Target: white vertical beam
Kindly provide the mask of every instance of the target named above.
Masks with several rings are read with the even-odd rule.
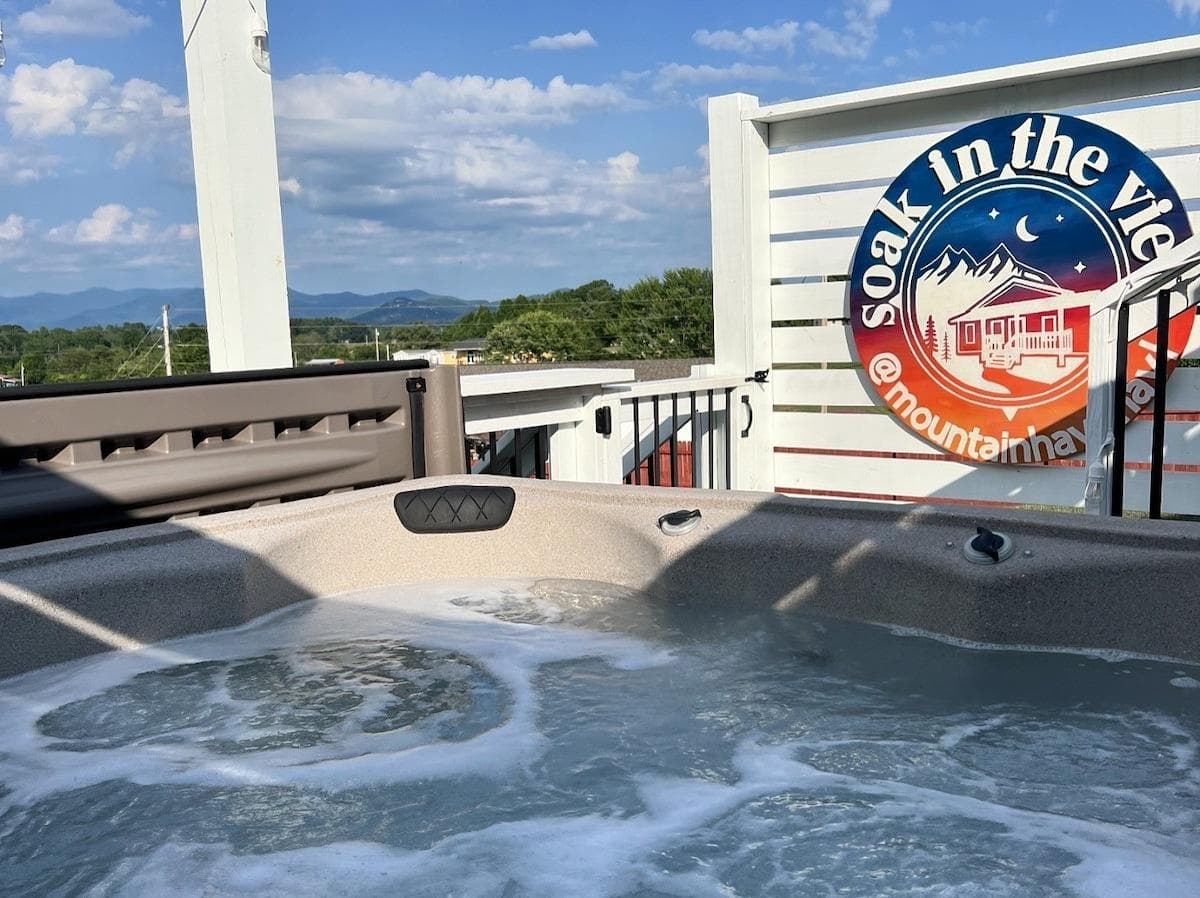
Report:
[[[561,481],[620,484],[623,477],[623,459],[620,420],[621,404],[619,399],[600,395],[585,395],[581,397],[582,419],[573,423],[556,425],[551,429],[550,444],[551,478]],[[614,431],[608,435],[596,434],[595,424],[597,411],[605,407],[609,408]]]
[[[287,367],[292,365],[271,79],[253,60],[251,30],[266,19],[266,0],[181,0],[206,312],[212,371]]]
[[[742,120],[759,107],[757,98],[743,93],[710,98],[708,110],[714,299],[715,370],[719,374],[752,375],[754,371],[771,368],[770,234],[767,124]],[[769,384],[747,386],[753,414],[753,425],[746,439],[739,436],[745,426],[740,399],[728,415],[734,429],[732,466],[735,489],[773,491],[775,485],[772,429],[773,387]]]

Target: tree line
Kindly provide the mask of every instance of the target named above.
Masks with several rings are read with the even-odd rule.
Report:
[[[603,279],[538,296],[517,295],[494,305],[481,305],[449,324],[370,325],[339,318],[293,319],[291,330],[295,364],[321,358],[339,358],[347,362],[375,360],[377,330],[379,352],[444,348],[464,340],[485,339],[488,362],[584,361],[611,358],[687,358],[711,356],[713,349],[712,275],[707,269],[683,268],[665,271],[661,277],[648,277],[622,289]],[[41,328],[30,330],[14,325],[0,325],[0,370],[31,383],[52,383],[145,377],[165,374],[162,330],[139,323],[74,328]],[[172,365],[175,375],[208,372],[207,332],[202,325],[186,324],[171,328]]]

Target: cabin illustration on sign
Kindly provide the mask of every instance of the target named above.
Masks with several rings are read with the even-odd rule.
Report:
[[[1032,357],[1054,359],[1057,369],[1087,355],[1090,311],[1087,302],[1074,293],[1064,290],[1047,274],[1017,261],[1002,243],[998,248],[978,263],[965,251],[948,248],[925,272],[940,284],[951,280],[959,296],[982,289],[987,291],[963,311],[948,318],[946,324],[954,330],[954,354],[960,357],[978,357],[984,368],[1010,370]]]

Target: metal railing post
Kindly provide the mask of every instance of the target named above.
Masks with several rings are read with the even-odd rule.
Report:
[[[1129,320],[1130,308],[1128,303],[1123,303],[1119,306],[1115,352],[1112,429],[1113,441],[1111,460],[1110,516],[1123,516],[1124,465],[1125,461],[1126,406]]]
[[[1154,379],[1153,419],[1149,513],[1150,519],[1160,519],[1162,515],[1163,477],[1165,446],[1166,386],[1169,359],[1170,291],[1165,289],[1160,291],[1157,298],[1156,337],[1156,349]]]

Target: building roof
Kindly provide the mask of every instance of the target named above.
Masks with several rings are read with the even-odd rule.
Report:
[[[482,338],[476,338],[461,341],[450,344],[448,348],[452,350],[459,351],[482,350],[486,348],[486,339]]]
[[[1088,301],[1071,292],[1063,292],[1054,286],[1016,277],[1006,281],[991,291],[963,312],[948,319],[948,323],[953,324],[990,319],[999,315],[1004,317],[1030,313],[1063,311],[1077,307],[1088,308]],[[1022,306],[1028,302],[1028,308],[1006,308],[1010,306]]]

